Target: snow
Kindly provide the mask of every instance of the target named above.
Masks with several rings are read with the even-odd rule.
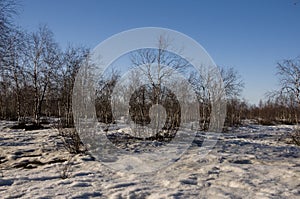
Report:
[[[0,192],[1,198],[137,198],[255,198],[300,198],[300,147],[285,143],[285,135],[292,130],[295,126],[270,126],[248,125],[234,129],[221,135],[216,145],[210,153],[205,156],[201,156],[201,149],[204,133],[198,133],[192,145],[180,159],[175,160],[169,166],[152,173],[143,173],[137,174],[113,170],[90,157],[88,154],[70,155],[64,147],[61,139],[55,129],[49,129],[29,131],[8,129],[14,123],[0,120]],[[64,169],[68,178],[62,179],[61,176]]]

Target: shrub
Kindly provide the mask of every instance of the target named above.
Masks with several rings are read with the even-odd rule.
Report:
[[[297,128],[290,134],[291,140],[292,143],[297,145],[300,146],[300,128]]]
[[[86,148],[81,141],[79,136],[78,133],[75,128],[58,128],[59,134],[63,139],[64,146],[68,151],[68,152],[72,154],[77,154],[84,153],[88,150]]]
[[[71,169],[72,161],[71,163],[73,156],[70,156],[68,160],[63,166],[60,170],[59,173],[60,171],[60,175],[61,179],[66,179],[70,177],[71,173]]]

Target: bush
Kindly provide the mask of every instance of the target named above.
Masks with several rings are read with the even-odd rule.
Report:
[[[59,134],[63,138],[64,146],[71,154],[77,154],[84,153],[88,150],[86,148],[81,141],[79,136],[78,133],[75,128],[58,128]]]
[[[296,128],[290,135],[291,141],[292,143],[297,145],[300,146],[300,128]]]
[[[70,156],[68,160],[59,171],[60,172],[60,176],[62,179],[66,179],[70,177],[71,173],[71,169],[72,161],[73,156]]]

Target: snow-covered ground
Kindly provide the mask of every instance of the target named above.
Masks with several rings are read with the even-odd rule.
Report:
[[[265,126],[251,125],[238,128],[220,136],[217,144],[209,154],[204,157],[198,155],[204,134],[199,133],[192,145],[181,158],[169,166],[154,173],[135,174],[112,170],[94,159],[88,155],[76,155],[72,157],[63,146],[63,143],[56,130],[51,129],[28,131],[7,129],[13,123],[0,120],[0,198],[115,198],[247,198],[300,198],[300,147],[285,144],[285,135],[294,127],[288,126]],[[67,177],[62,179],[63,171]]]

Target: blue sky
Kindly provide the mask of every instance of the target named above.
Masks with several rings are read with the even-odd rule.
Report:
[[[101,42],[114,34],[133,28],[144,27],[163,27],[179,31],[191,37],[200,43],[207,51],[218,65],[228,67],[234,67],[241,75],[245,83],[245,88],[242,96],[251,103],[258,103],[259,99],[264,98],[264,93],[277,87],[276,72],[275,68],[277,62],[283,59],[294,58],[300,54],[300,0],[198,0],[184,0],[180,1],[172,0],[138,0],[119,1],[81,0],[22,0],[20,14],[16,20],[19,25],[30,31],[36,30],[39,24],[47,24],[54,33],[57,41],[64,47],[69,43],[77,45],[82,45],[93,48]]]

